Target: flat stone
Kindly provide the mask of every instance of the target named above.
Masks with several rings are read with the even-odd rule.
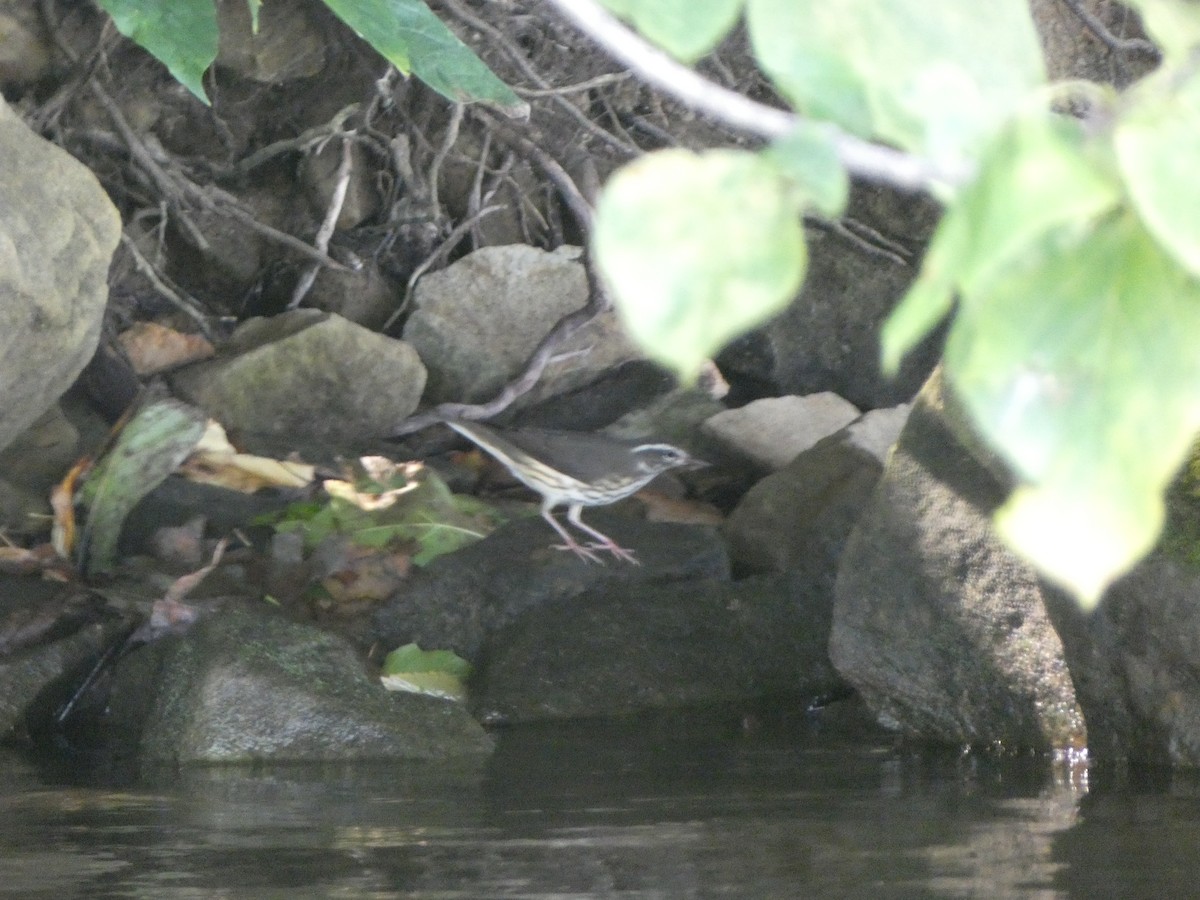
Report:
[[[707,420],[702,427],[705,433],[767,469],[778,470],[790,463],[800,453],[859,417],[861,412],[852,404],[829,391],[803,397],[791,396],[761,399],[739,408],[721,412]]]

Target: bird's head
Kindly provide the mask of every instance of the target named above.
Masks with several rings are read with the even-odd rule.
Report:
[[[693,457],[685,451],[672,445],[655,443],[635,446],[631,451],[636,460],[637,469],[649,474],[656,474],[677,468],[695,469],[704,467],[709,464]]]

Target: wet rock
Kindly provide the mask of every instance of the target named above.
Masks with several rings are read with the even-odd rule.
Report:
[[[1195,550],[1200,532],[1200,503],[1195,496],[1195,476],[1185,472],[1168,492],[1168,520],[1156,551],[1108,589],[1096,611],[1085,614],[1071,598],[1052,591],[1046,604],[1062,638],[1067,660],[1087,722],[1090,754],[1104,762],[1128,761],[1140,766],[1200,767],[1200,630],[1200,611],[1195,600],[1200,594],[1200,573]]]
[[[380,330],[396,309],[402,294],[390,280],[385,277],[377,264],[370,260],[362,260],[362,268],[339,271],[327,268],[320,269],[303,301],[304,306],[334,313],[352,322],[373,330]]]
[[[596,585],[607,584],[621,590],[635,590],[639,585],[703,578],[729,579],[729,564],[725,547],[711,528],[644,522],[607,511],[589,510],[584,520],[637,553],[641,566],[613,560],[602,565],[580,561],[570,553],[551,548],[559,538],[539,516],[514,521],[464,549],[439,558],[413,574],[408,583],[375,614],[374,633],[366,638],[388,648],[415,641],[427,649],[450,649],[476,663],[489,636],[526,613],[567,601]]]
[[[530,609],[490,640],[483,667],[473,682],[473,706],[483,718],[513,722],[542,719],[621,715],[645,710],[746,702],[769,696],[818,697],[845,689],[828,659],[829,604],[813,604],[804,579],[791,575],[749,578],[736,583],[713,580],[658,584],[650,582],[598,584],[578,596]]]
[[[243,603],[231,602],[182,636],[168,638],[142,648],[123,660],[118,670],[112,698],[113,732],[131,739],[141,762],[178,764],[393,759],[445,759],[487,755],[493,743],[462,705],[421,695],[388,692],[366,674],[358,653],[343,639]]]
[[[524,245],[482,248],[445,269],[421,278],[414,294],[415,309],[404,330],[404,338],[416,348],[430,369],[426,403],[453,401],[475,402],[489,399],[521,371],[533,350],[560,318],[586,305],[589,291],[578,247],[562,247],[551,253]],[[624,334],[614,313],[606,313],[587,325],[557,349],[559,355],[572,354],[547,367],[536,389],[520,399],[523,406],[596,380],[618,364],[641,356]]]
[[[175,391],[203,408],[252,448],[272,453],[285,441],[292,446],[341,444],[355,446],[383,434],[414,411],[425,383],[425,371],[412,346],[375,333],[336,316],[313,310],[297,310],[268,319],[253,319],[241,326],[217,358],[188,367],[170,378]]]
[[[1049,79],[1053,82],[1089,80],[1122,88],[1151,71],[1158,62],[1153,55],[1126,51],[1116,52],[1097,39],[1095,33],[1082,17],[1086,14],[1122,42],[1144,37],[1144,32],[1137,17],[1129,15],[1127,8],[1110,0],[1081,0],[1079,7],[1085,12],[1066,14],[1058,0],[1030,0],[1030,11],[1042,43]]]
[[[83,598],[75,598],[61,586],[5,576],[0,576],[0,715],[0,736],[10,736],[14,731],[37,730],[57,713],[59,704],[65,702],[108,648],[123,637],[126,627],[119,617],[102,615]]]
[[[960,439],[961,416],[947,413],[936,378],[923,392],[844,551],[837,580],[830,654],[836,668],[862,695],[883,723],[912,735],[959,744],[998,744],[1007,748],[1044,750],[1085,745],[1086,731],[1061,643],[1044,606],[1048,591],[1032,570],[1002,546],[990,527],[990,518],[1008,490],[979,445]]]
[[[0,98],[0,234],[0,330],[0,449],[7,445],[47,410],[75,379],[96,350],[107,294],[106,273],[120,234],[120,217],[93,175],[73,157],[31,132]]]

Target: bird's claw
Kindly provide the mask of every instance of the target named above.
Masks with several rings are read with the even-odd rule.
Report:
[[[586,562],[592,562],[603,565],[604,561],[592,550],[600,547],[596,545],[585,546],[575,542],[550,545],[553,549],[573,552],[577,557]]]
[[[620,559],[635,565],[641,564],[637,558],[633,549],[621,547],[613,541],[606,542],[608,543],[598,542],[591,543],[587,545],[589,550],[607,551],[612,554],[614,558]]]

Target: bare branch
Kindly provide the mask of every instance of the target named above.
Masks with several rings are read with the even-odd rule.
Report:
[[[615,57],[629,66],[646,81],[695,109],[729,126],[770,139],[786,135],[804,120],[790,112],[762,104],[707,79],[675,60],[628,29],[594,0],[546,0],[556,9]],[[909,190],[925,190],[935,185],[960,183],[969,176],[966,171],[946,171],[927,160],[852,136],[828,123],[812,122],[814,126],[826,130],[842,163],[851,173],[866,179]]]

